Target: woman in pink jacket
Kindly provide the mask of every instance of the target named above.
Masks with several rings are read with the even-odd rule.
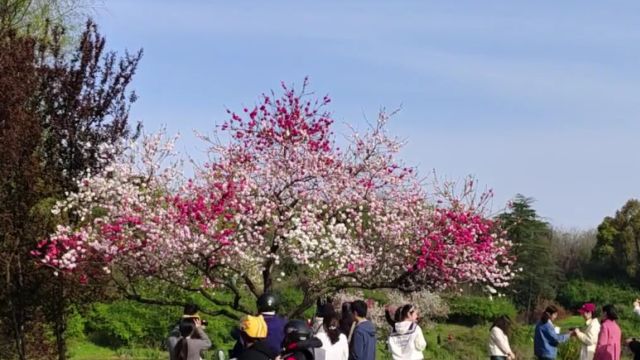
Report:
[[[616,321],[618,318],[616,310],[613,305],[605,305],[603,308],[603,318],[594,357],[594,360],[620,360],[621,352],[621,331]]]

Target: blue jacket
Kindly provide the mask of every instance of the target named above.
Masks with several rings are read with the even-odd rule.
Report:
[[[376,360],[376,331],[374,325],[369,321],[363,321],[355,327],[351,341],[349,355],[349,360]]]
[[[539,357],[545,357],[553,359],[557,358],[557,346],[561,343],[566,342],[569,338],[568,334],[561,335],[557,334],[553,325],[549,320],[545,323],[538,322],[535,327],[534,344],[534,354]]]
[[[284,338],[284,329],[286,325],[287,321],[286,319],[277,315],[269,315],[263,313],[262,315],[267,325],[268,330],[267,334],[266,343],[268,346],[274,353],[279,354],[282,350],[282,345]]]

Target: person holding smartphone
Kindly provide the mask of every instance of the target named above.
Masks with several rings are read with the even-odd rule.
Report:
[[[586,303],[579,309],[579,313],[582,315],[586,322],[586,327],[584,332],[577,328],[573,330],[571,334],[575,336],[581,343],[580,360],[593,360],[595,354],[596,346],[601,327],[596,315],[596,306],[592,303]]]
[[[173,344],[170,354],[170,360],[202,360],[202,352],[210,348],[212,344],[206,333],[203,331],[201,318],[197,317],[190,317],[182,320],[179,326],[179,336],[170,336],[168,340],[169,344]]]
[[[202,320],[198,314],[199,308],[196,304],[191,303],[185,305],[183,309],[183,314],[181,318],[177,323],[172,329],[169,334],[166,345],[167,345],[167,349],[170,354],[170,359],[173,360],[175,359],[173,354],[178,341],[182,337],[181,333],[180,328],[182,324],[186,322],[190,323],[195,321],[197,318],[198,322],[198,328],[202,329],[206,328],[207,324],[206,320]],[[196,339],[200,336],[200,331],[195,331],[191,334],[191,338]]]
[[[554,327],[553,322],[557,317],[558,309],[552,305],[546,308],[535,328],[534,339],[534,354],[538,360],[553,360],[557,358],[557,348],[559,344],[568,341],[570,337],[570,334],[559,334],[559,328]]]

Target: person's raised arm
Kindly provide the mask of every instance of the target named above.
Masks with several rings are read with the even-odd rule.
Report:
[[[421,352],[426,348],[427,344],[427,343],[422,330],[420,326],[416,324],[416,336],[415,340],[414,345],[416,349],[417,350]]]
[[[561,343],[566,342],[569,338],[569,334],[557,334],[553,326],[549,322],[542,327],[542,334],[549,342],[552,346],[557,347]]]
[[[579,341],[583,343],[585,345],[589,346],[597,344],[599,332],[600,332],[600,326],[591,326],[588,330],[588,331],[583,333],[579,329],[575,329],[575,334]]]
[[[190,339],[190,343],[194,345],[197,351],[201,351],[209,349],[213,345],[207,334],[202,328],[201,322],[199,319],[194,322],[196,322],[195,333],[197,334],[197,338]]]

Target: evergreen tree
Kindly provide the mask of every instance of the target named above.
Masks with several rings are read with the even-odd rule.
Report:
[[[536,305],[542,300],[555,298],[558,275],[558,271],[553,259],[551,248],[551,238],[552,232],[549,224],[541,219],[532,207],[533,199],[518,194],[513,200],[509,210],[499,215],[498,217],[509,238],[514,244],[513,250],[517,260],[515,265],[517,269],[521,269],[513,283],[513,300],[520,309],[525,311],[529,320],[533,319]]]

